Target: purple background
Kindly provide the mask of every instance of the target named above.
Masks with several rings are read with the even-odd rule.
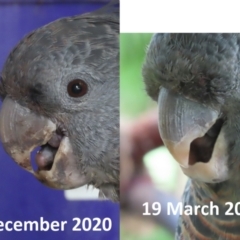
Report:
[[[32,175],[18,167],[7,155],[0,144],[0,221],[6,222],[8,220],[15,221],[34,220],[38,221],[42,216],[46,220],[51,221],[55,220],[60,221],[68,221],[68,224],[64,232],[55,232],[51,231],[45,232],[8,232],[4,231],[0,232],[0,239],[9,240],[21,238],[25,240],[32,239],[36,240],[41,239],[48,240],[52,239],[65,240],[85,239],[90,240],[115,240],[119,239],[119,205],[108,201],[66,201],[63,191],[55,190],[45,187],[35,179]],[[43,1],[25,0],[14,1],[0,0],[0,72],[10,51],[24,35],[33,30],[60,17],[74,15],[93,10],[102,6],[104,1],[64,1],[48,0]],[[83,218],[87,217],[91,218],[98,217],[102,218],[107,217],[111,218],[113,223],[112,231],[106,232],[73,232],[72,229],[74,223],[71,219],[75,217]],[[7,2],[24,3],[24,4],[6,4]],[[31,2],[31,4],[25,4],[27,2]]]

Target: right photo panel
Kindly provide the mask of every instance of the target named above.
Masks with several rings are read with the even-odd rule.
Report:
[[[212,240],[219,239],[223,240],[240,239],[240,223],[239,160],[240,128],[239,122],[240,116],[239,60],[240,33],[120,33],[120,85],[121,147],[120,151],[121,161],[120,189],[121,201],[121,239],[159,240],[186,240],[205,239]]]

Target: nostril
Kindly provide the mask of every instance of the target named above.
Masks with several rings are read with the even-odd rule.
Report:
[[[58,149],[51,146],[48,144],[45,145],[43,145],[37,153],[35,159],[38,169],[39,170],[51,170],[54,160],[55,155]]]

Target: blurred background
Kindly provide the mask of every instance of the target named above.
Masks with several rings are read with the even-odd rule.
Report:
[[[141,74],[141,70],[146,50],[151,38],[152,34],[130,34],[120,33],[120,98],[121,106],[120,110],[121,122],[121,220],[121,240],[173,240],[178,216],[167,216],[166,211],[167,202],[172,202],[175,206],[181,200],[181,196],[186,182],[186,178],[181,171],[178,165],[171,156],[166,148],[162,146],[162,142],[159,136],[157,121],[158,117],[157,104],[150,99],[145,92]],[[143,216],[144,209],[143,204],[148,201],[150,205],[154,202],[160,202],[162,207],[161,213],[157,216]]]
[[[0,231],[0,239],[7,240],[17,239],[32,240],[38,240],[42,239],[47,240],[57,239],[62,240],[88,239],[93,240],[103,240],[108,239],[115,240],[119,239],[119,205],[108,201],[90,200],[92,201],[81,201],[79,200],[94,199],[98,198],[98,191],[84,188],[66,191],[54,190],[44,186],[39,182],[30,174],[19,167],[5,152],[0,143],[0,221],[39,221],[40,217],[44,217],[46,221],[68,221],[65,232],[55,232],[51,231],[45,232],[12,232]],[[110,0],[9,0],[0,0],[0,30],[1,34],[0,41],[0,72],[7,57],[13,47],[29,32],[61,17],[71,16],[95,10],[106,4]],[[113,223],[112,230],[108,232],[73,232],[72,228],[75,222],[71,220],[76,217],[81,218],[87,217],[92,218],[97,217],[101,218],[110,217]]]

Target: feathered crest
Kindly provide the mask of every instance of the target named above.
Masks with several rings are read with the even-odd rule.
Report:
[[[120,4],[119,0],[111,0],[110,2],[101,8],[96,10],[92,12],[87,13],[82,15],[82,17],[90,19],[95,19],[96,21],[96,18],[101,19],[103,19],[111,22],[117,24],[119,24],[119,4]]]
[[[114,13],[119,14],[119,0],[113,0],[111,1],[103,7],[99,9],[97,9],[94,13],[100,14],[103,13],[103,14],[110,13]]]

